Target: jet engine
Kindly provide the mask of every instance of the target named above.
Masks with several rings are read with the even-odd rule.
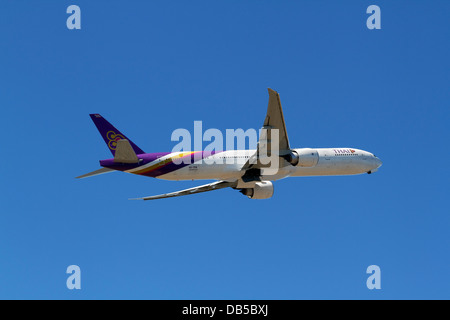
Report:
[[[286,155],[282,157],[289,163],[294,166],[296,166],[298,165],[300,160],[299,155],[295,150],[292,150]]]
[[[290,151],[287,155],[283,156],[284,159],[289,163],[294,166],[309,167],[314,167],[318,162],[319,158],[317,150],[312,149],[308,148],[303,148],[301,149],[295,149]]]
[[[247,196],[251,199],[267,199],[272,197],[274,192],[274,190],[273,183],[269,181],[262,181],[260,182],[256,182],[254,187],[252,188],[245,188],[240,190],[241,193]]]

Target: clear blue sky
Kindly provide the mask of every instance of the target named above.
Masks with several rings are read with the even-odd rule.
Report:
[[[7,1],[0,3],[0,97],[2,134],[0,177],[0,298],[83,299],[104,298],[190,299],[259,299],[348,298],[353,299],[450,298],[448,129],[450,92],[450,52],[449,1],[90,1]],[[193,128],[193,120],[202,120],[204,128],[260,128],[267,108],[267,86],[277,90],[281,96],[291,144],[296,147],[355,147],[375,153],[384,163],[377,174],[345,177],[293,178],[276,182],[273,199],[253,202],[232,189],[152,202],[132,202],[127,198],[170,192],[205,182],[167,182],[118,172],[78,181],[74,177],[98,168],[98,160],[111,157],[88,114],[101,113],[147,152],[170,151],[175,144],[169,140],[174,128]],[[81,266],[82,290],[73,292],[66,288],[66,267],[73,264]],[[82,7],[82,30],[66,29],[66,8],[73,3]],[[381,291],[366,289],[366,268],[373,264],[381,266]],[[382,30],[368,30],[366,8],[373,3],[381,6]]]

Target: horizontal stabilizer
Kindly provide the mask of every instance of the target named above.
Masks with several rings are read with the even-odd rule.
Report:
[[[75,178],[79,179],[94,176],[110,172],[115,171],[114,169],[106,168],[102,168],[97,170],[77,177]]]
[[[123,163],[137,163],[140,161],[139,160],[131,145],[129,141],[125,139],[117,140],[117,144],[114,158],[114,162]]]

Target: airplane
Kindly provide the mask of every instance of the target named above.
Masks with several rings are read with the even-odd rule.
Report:
[[[211,183],[179,191],[157,195],[141,197],[129,200],[151,200],[189,195],[232,187],[251,199],[267,199],[272,197],[274,193],[273,181],[289,177],[354,175],[366,173],[370,174],[377,171],[382,164],[381,160],[372,153],[354,148],[291,148],[289,142],[279,94],[275,91],[269,88],[269,98],[267,114],[262,127],[264,134],[260,134],[256,150],[196,151],[152,153],[146,153],[112,125],[99,114],[89,114],[112,154],[113,158],[100,160],[101,169],[82,175],[76,178],[84,178],[115,171],[121,171],[144,176],[173,181],[188,180],[217,180]],[[269,155],[277,157],[277,170],[269,170],[267,163],[263,161],[263,155],[269,156],[267,149],[272,143],[278,147]]]

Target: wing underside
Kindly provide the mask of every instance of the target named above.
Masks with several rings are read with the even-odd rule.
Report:
[[[262,154],[267,154],[275,151],[281,156],[288,154],[290,151],[290,147],[282,108],[279,94],[275,91],[269,88],[268,91],[269,95],[269,99],[267,113],[264,121],[260,138],[258,142],[256,153],[246,162],[242,169],[243,171],[260,169],[264,167],[259,161]],[[284,162],[280,161],[278,165],[283,166]],[[273,140],[277,138],[277,141]],[[275,141],[278,144],[274,144]],[[276,135],[274,132],[276,130]]]
[[[269,94],[269,98],[267,114],[263,125],[263,129],[271,130],[272,129],[276,129],[279,131],[278,140],[278,144],[280,151],[290,150],[290,147],[286,127],[282,108],[279,94],[275,91],[269,88],[268,90]]]
[[[178,191],[159,195],[143,197],[139,198],[131,199],[129,200],[153,200],[165,198],[175,197],[194,194],[199,193],[222,189],[229,187],[235,187],[237,182],[217,181],[212,183],[196,187]]]

